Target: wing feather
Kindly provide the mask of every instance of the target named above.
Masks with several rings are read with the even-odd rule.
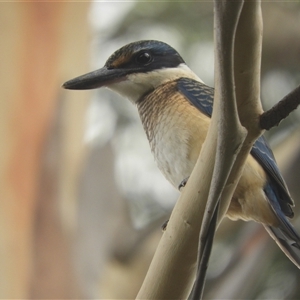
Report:
[[[280,207],[286,216],[293,217],[293,212],[291,208],[293,205],[293,201],[291,198],[284,180],[280,172],[275,159],[273,153],[264,137],[262,136],[255,142],[251,151],[251,155],[256,159],[265,171],[277,197],[276,197]],[[190,103],[203,113],[210,117],[212,116],[213,107],[214,89],[206,85],[205,84],[189,78],[180,78],[177,85],[179,92],[183,94]],[[275,209],[273,201],[270,201],[270,205]]]

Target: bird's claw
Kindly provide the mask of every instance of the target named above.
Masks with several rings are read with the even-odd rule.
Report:
[[[165,231],[167,227],[169,220],[166,220],[161,226],[162,231]]]
[[[189,177],[188,175],[188,177],[181,181],[181,182],[178,187],[179,192],[184,186],[185,188],[186,183],[187,184]]]

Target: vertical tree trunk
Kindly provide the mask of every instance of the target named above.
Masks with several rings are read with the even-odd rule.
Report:
[[[53,118],[63,77],[68,77],[63,68],[73,70],[77,67],[83,68],[86,64],[86,48],[78,45],[87,45],[87,23],[86,18],[88,3],[44,2],[25,2],[27,3],[13,2],[1,3],[0,15],[1,35],[0,109],[0,153],[0,239],[0,297],[22,299],[30,297],[29,291],[32,278],[39,263],[36,259],[39,255],[40,248],[35,248],[35,240],[34,221],[40,211],[36,207],[42,198],[37,198],[40,181],[40,167],[45,139]],[[64,147],[73,140],[78,142],[82,130],[79,130],[77,136],[64,140]],[[54,231],[50,225],[48,234],[56,235],[58,244],[63,236]],[[71,165],[77,165],[82,152],[77,151]],[[73,108],[69,107],[68,114],[74,116],[74,111],[79,112],[82,108]],[[40,197],[47,196],[49,191],[45,190],[40,193]],[[56,209],[56,220],[59,219],[58,209]],[[64,274],[63,264],[59,271]],[[53,200],[50,205],[58,205]],[[42,218],[48,217],[46,211]],[[47,273],[48,264],[43,271]],[[78,128],[83,125],[78,121]],[[75,48],[77,56],[73,54]],[[74,180],[74,176],[68,179]]]

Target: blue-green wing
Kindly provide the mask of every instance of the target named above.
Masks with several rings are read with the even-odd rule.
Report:
[[[291,208],[293,202],[290,196],[283,178],[279,170],[272,151],[264,137],[260,136],[252,147],[251,154],[259,163],[265,171],[269,179],[269,182],[272,186],[277,197],[276,201],[278,202],[282,210],[286,216],[291,217],[293,216],[293,212]],[[214,89],[206,85],[205,84],[189,78],[182,78],[178,80],[178,91],[183,94],[187,100],[201,112],[211,118],[213,107]]]

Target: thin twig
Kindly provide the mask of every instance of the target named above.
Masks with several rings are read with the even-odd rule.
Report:
[[[218,216],[219,204],[217,204],[217,206],[213,215],[208,231],[205,245],[203,251],[204,252],[200,251],[198,252],[202,254],[201,255],[200,259],[198,259],[198,264],[197,273],[193,289],[189,297],[189,299],[193,300],[197,300],[202,299],[202,297],[204,289],[207,270],[209,262],[210,255],[212,250],[213,242],[215,234],[217,224]]]
[[[273,127],[278,126],[280,122],[288,116],[291,112],[297,108],[300,103],[300,85],[287,95],[280,101],[269,110],[263,113],[260,117],[260,123],[261,129],[269,130]]]

